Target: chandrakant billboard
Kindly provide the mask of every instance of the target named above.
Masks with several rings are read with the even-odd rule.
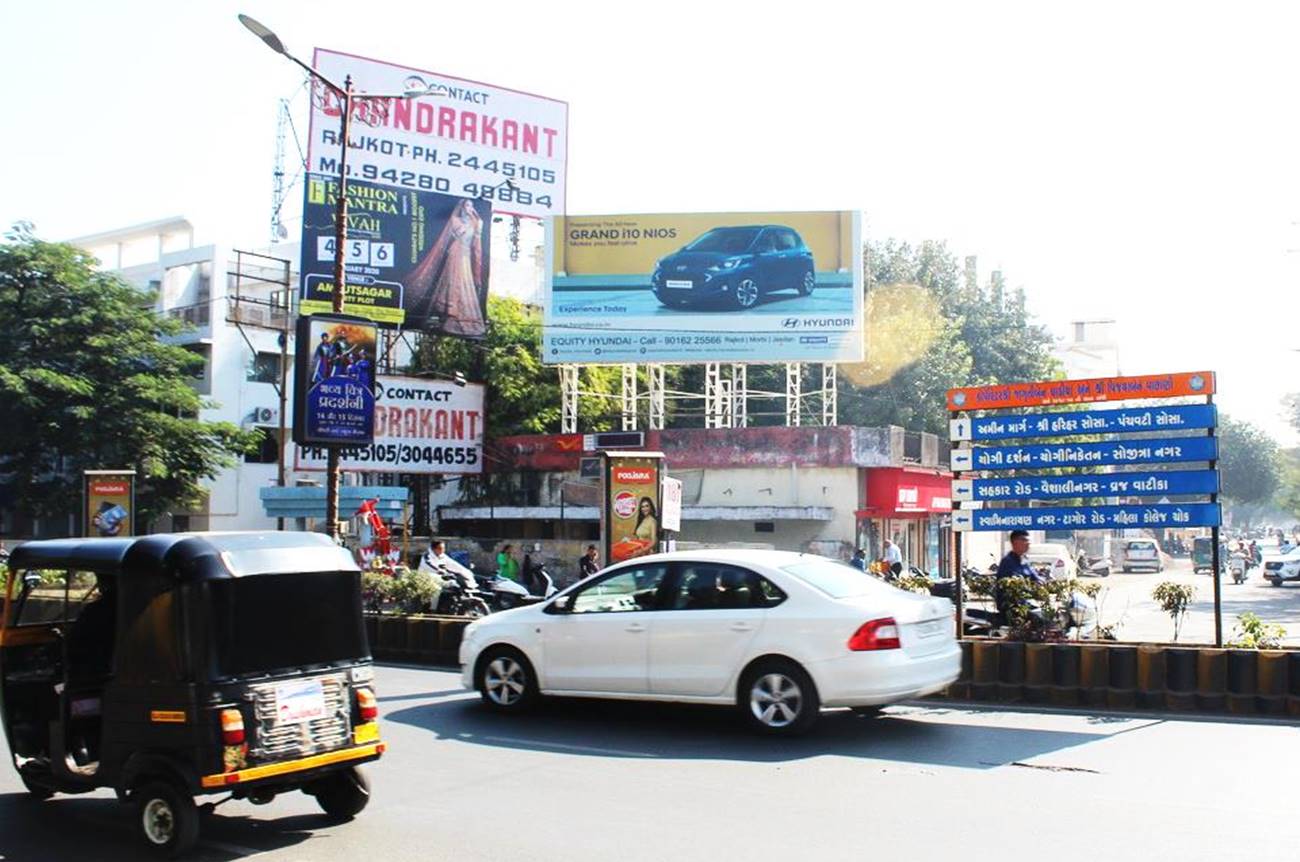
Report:
[[[319,72],[341,86],[349,74],[358,93],[396,94],[433,85],[439,95],[408,99],[359,100],[354,107],[348,163],[350,178],[410,189],[490,201],[499,212],[542,218],[564,212],[568,109],[565,102],[400,65],[317,48],[312,64]],[[312,104],[307,173],[338,177],[341,100],[331,91],[317,83]]]
[[[860,361],[863,357],[863,286],[860,219],[856,212],[820,212],[568,216],[548,221],[547,248],[548,265],[544,314],[543,357],[546,363]]]

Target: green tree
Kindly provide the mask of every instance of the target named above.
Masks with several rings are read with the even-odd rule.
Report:
[[[411,366],[412,373],[449,374],[460,371],[471,378],[486,380],[487,437],[492,438],[509,435],[555,433],[561,419],[561,396],[557,368],[541,364],[541,312],[512,298],[490,296],[488,302],[488,329],[481,343],[449,336],[423,338]],[[617,404],[613,399],[583,399],[580,404],[580,423],[583,430],[608,430],[613,427]],[[616,366],[584,369],[583,389],[613,395],[621,390],[621,372]]]
[[[1264,431],[1252,424],[1223,416],[1219,429],[1219,467],[1221,471],[1223,496],[1236,503],[1248,506],[1269,501],[1278,489],[1281,478],[1280,474],[1281,458],[1276,442]]]
[[[202,360],[190,351],[163,340],[182,332],[182,325],[153,311],[153,299],[114,275],[95,271],[95,260],[73,246],[39,241],[18,225],[0,249],[0,399],[5,405],[5,421],[0,424],[0,480],[10,489],[17,512],[30,517],[57,517],[80,511],[80,474],[83,469],[134,468],[138,473],[137,511],[146,521],[176,507],[190,507],[201,501],[201,480],[210,479],[256,443],[257,437],[229,423],[199,421],[198,410],[208,405],[189,384]]]
[[[840,397],[841,422],[866,425],[893,424],[947,436],[946,390],[956,386],[1050,379],[1058,373],[1058,365],[1050,355],[1051,335],[1029,317],[1023,290],[1008,291],[1001,273],[994,272],[986,285],[979,284],[975,258],[967,258],[961,265],[943,242],[927,241],[916,246],[890,239],[864,246],[867,290],[867,361],[845,367]]]

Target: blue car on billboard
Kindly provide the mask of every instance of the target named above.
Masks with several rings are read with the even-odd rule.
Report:
[[[652,276],[652,288],[661,304],[670,307],[719,303],[738,309],[748,309],[757,305],[761,297],[774,291],[793,290],[802,296],[811,295],[816,283],[813,255],[798,233],[791,228],[779,225],[714,227],[678,251],[659,260]]]

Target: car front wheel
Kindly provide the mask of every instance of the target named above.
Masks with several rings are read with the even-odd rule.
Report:
[[[511,647],[492,648],[479,663],[476,681],[476,686],[485,704],[497,711],[513,713],[525,711],[538,700],[538,691],[536,679],[532,666],[522,654]]]
[[[760,294],[759,286],[753,278],[743,278],[736,284],[733,296],[734,302],[739,308],[748,309],[757,304]]]
[[[803,276],[798,288],[798,293],[802,296],[808,296],[812,294],[815,288],[816,279],[815,274],[812,270],[808,270]]]
[[[811,679],[803,669],[792,662],[781,660],[762,661],[745,673],[739,687],[738,705],[746,721],[752,729],[767,735],[793,736],[806,732],[817,719],[820,709],[819,697]]]

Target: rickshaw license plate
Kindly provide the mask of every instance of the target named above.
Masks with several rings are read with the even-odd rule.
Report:
[[[314,720],[325,716],[325,702],[323,688],[320,680],[307,680],[281,684],[276,686],[276,718],[278,724],[292,724]]]

